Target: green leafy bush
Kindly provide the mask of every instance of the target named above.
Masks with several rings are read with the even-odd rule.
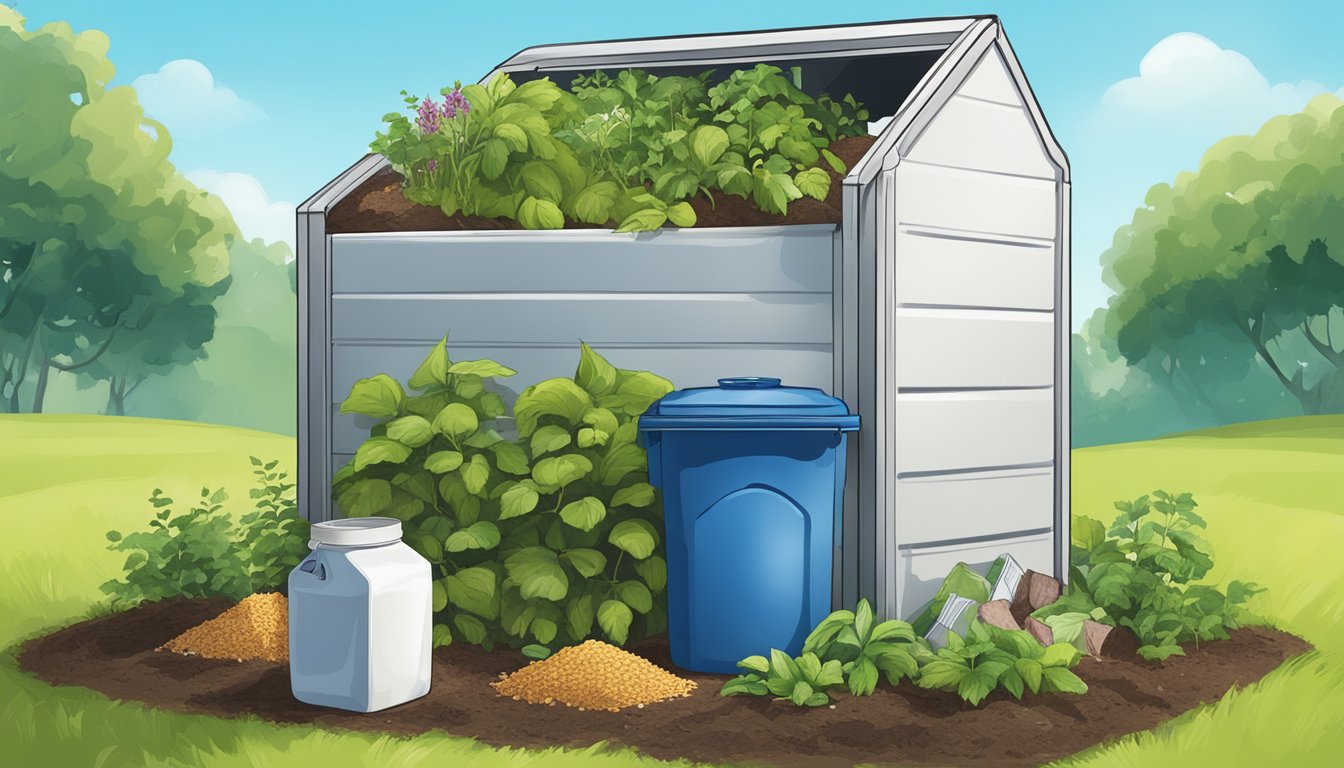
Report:
[[[198,597],[222,595],[238,601],[252,593],[279,589],[307,552],[308,522],[299,517],[287,473],[276,471],[277,461],[265,463],[253,456],[257,486],[250,492],[255,507],[237,522],[223,509],[228,497],[224,489],[202,488],[199,499],[185,512],[174,514],[175,501],[156,488],[148,500],[156,511],[148,530],[123,534],[115,530],[107,532],[110,550],[128,552],[122,579],[106,582],[101,589],[116,602],[136,602],[177,596]]]
[[[1139,655],[1151,660],[1161,660],[1173,655],[1185,655],[1179,643],[1225,639],[1244,617],[1240,605],[1262,590],[1253,583],[1232,581],[1225,591],[1195,582],[1205,576],[1213,565],[1211,547],[1198,533],[1207,523],[1194,510],[1198,506],[1189,493],[1175,495],[1159,490],[1134,500],[1114,502],[1119,513],[1109,529],[1091,518],[1075,517],[1072,529],[1070,592],[1059,602],[1033,614],[1053,626],[1057,640],[1080,643],[1083,620],[1089,618],[1133,630],[1140,640]]]
[[[720,695],[770,695],[798,706],[821,706],[831,702],[827,690],[847,683],[851,695],[871,696],[881,675],[893,686],[907,678],[921,687],[954,692],[973,705],[978,705],[994,690],[1001,687],[1020,700],[1025,692],[1086,693],[1087,685],[1070,670],[1082,656],[1071,644],[1059,643],[1043,648],[1027,631],[1007,631],[972,621],[966,638],[950,633],[947,647],[936,651],[904,621],[890,620],[875,624],[872,607],[862,599],[854,612],[844,610],[831,613],[808,635],[799,658],[793,659],[783,652],[772,648],[770,658],[752,655],[737,665],[747,671],[725,683]]]
[[[648,484],[645,452],[637,443],[637,417],[673,386],[652,373],[617,369],[584,343],[575,377],[549,379],[526,388],[515,402],[513,418],[517,439],[507,439],[495,428],[506,421],[503,400],[485,386],[490,379],[515,375],[513,370],[491,360],[451,361],[444,337],[409,379],[410,394],[385,373],[356,382],[340,410],[378,419],[352,461],[334,477],[333,495],[343,513],[353,516],[386,515],[403,520],[404,540],[434,565],[435,642],[443,646],[458,636],[474,644],[528,645],[529,654],[540,658],[552,647],[577,643],[595,633],[615,644],[665,629],[666,564],[660,547],[661,514],[653,487]]]
[[[662,77],[639,70],[623,70],[612,77],[601,71],[576,77],[569,92],[545,78],[516,86],[506,73],[497,74],[487,85],[445,87],[443,103],[402,93],[416,120],[395,112],[383,116],[388,128],[370,144],[406,179],[405,196],[416,203],[439,206],[444,212],[514,219],[529,229],[560,229],[569,220],[596,225],[616,222],[618,231],[654,230],[666,224],[693,226],[697,218],[687,199],[702,193],[713,202],[714,190],[753,199],[762,210],[785,215],[789,202],[808,196],[825,200],[832,180],[822,163],[841,174],[848,169],[827,147],[839,137],[865,135],[868,112],[849,94],[838,101],[825,94],[815,100],[797,87],[802,73],[795,67],[792,80],[777,67],[762,64],[735,72],[710,88],[711,69],[693,77]]]

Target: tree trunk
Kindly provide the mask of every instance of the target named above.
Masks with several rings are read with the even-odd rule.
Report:
[[[113,376],[109,381],[109,395],[108,402],[105,412],[108,415],[116,415],[120,416],[125,415],[125,379],[119,379]],[[119,388],[119,381],[121,385]]]
[[[51,368],[51,359],[44,356],[40,367],[34,395],[32,413],[42,413],[44,405],[45,393],[49,380],[49,375]]]
[[[1258,323],[1250,318],[1244,322],[1238,322],[1238,327],[1255,348],[1258,357],[1266,363],[1287,391],[1297,399],[1305,415],[1319,415],[1321,399],[1303,385],[1300,372],[1293,377],[1287,376],[1268,349],[1261,332],[1264,322],[1262,315]]]

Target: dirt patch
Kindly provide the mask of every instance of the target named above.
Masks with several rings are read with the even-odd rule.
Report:
[[[436,729],[494,745],[539,748],[556,746],[587,747],[600,741],[629,746],[656,758],[783,765],[849,766],[859,762],[976,765],[1038,765],[1127,733],[1148,729],[1204,702],[1213,702],[1231,687],[1253,683],[1288,658],[1311,648],[1303,640],[1274,630],[1250,628],[1161,664],[1085,659],[1076,670],[1091,688],[1086,696],[1040,695],[1017,702],[998,691],[978,710],[949,694],[922,690],[905,682],[895,689],[883,686],[866,702],[839,694],[834,709],[801,710],[766,698],[717,696],[724,676],[677,672],[700,684],[691,696],[613,713],[534,705],[497,696],[489,684],[528,661],[513,651],[486,652],[475,646],[455,645],[435,652],[432,689],[426,697],[383,712],[361,715],[302,704],[290,696],[287,664],[258,661],[217,661],[152,650],[174,636],[230,607],[226,600],[169,600],[80,624],[25,644],[20,667],[51,683],[89,687],[115,699],[133,700],[164,708],[229,717],[253,714],[273,721],[413,735]],[[630,649],[658,664],[673,669],[664,641],[648,641]]]
[[[402,195],[402,176],[390,168],[383,168],[357,187],[334,207],[327,217],[328,233],[419,231],[511,230],[524,229],[517,221],[460,215],[447,216],[439,208],[412,203]],[[841,220],[841,176],[823,164],[833,181],[825,202],[806,197],[789,204],[787,216],[764,212],[749,200],[721,193],[715,194],[713,202],[701,194],[689,201],[698,216],[697,227],[756,226],[806,224],[838,224]],[[832,144],[830,149],[851,169],[876,141],[874,136],[844,138]],[[566,229],[603,228],[566,219]]]

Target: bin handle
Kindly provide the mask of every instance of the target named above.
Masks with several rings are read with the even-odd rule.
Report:
[[[770,377],[729,377],[717,379],[719,386],[726,389],[762,389],[775,388],[781,386],[781,379]]]

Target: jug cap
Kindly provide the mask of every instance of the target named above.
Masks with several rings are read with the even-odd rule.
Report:
[[[314,523],[310,529],[310,547],[315,549],[317,545],[344,547],[358,547],[382,545],[400,541],[402,534],[401,521],[394,518],[382,517],[357,517]]]

